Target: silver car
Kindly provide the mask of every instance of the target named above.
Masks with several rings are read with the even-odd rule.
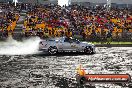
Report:
[[[95,53],[95,45],[87,42],[81,42],[78,40],[71,37],[70,38],[66,37],[61,37],[57,38],[53,38],[41,41],[40,40],[39,47],[40,52],[41,51],[45,51],[51,54],[55,54],[59,52],[83,52],[87,54],[91,54]]]

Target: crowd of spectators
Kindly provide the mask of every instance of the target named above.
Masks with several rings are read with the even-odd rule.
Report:
[[[19,16],[19,11],[17,11],[13,4],[9,3],[9,4],[0,3],[0,37],[8,37],[9,34],[12,34],[15,29],[15,28],[17,24],[18,19],[19,21],[20,14]]]
[[[37,5],[25,4],[21,4],[17,7],[11,6],[12,5],[3,6],[6,8],[7,12],[4,12],[1,17],[2,20],[0,20],[1,28],[7,29],[9,22],[10,24],[13,22],[19,19],[19,14],[22,10],[26,10],[27,12],[25,20],[24,18],[23,26],[23,30],[26,36],[33,35],[33,34],[38,35],[42,37],[48,36],[49,37],[68,36],[68,37],[72,36],[76,36],[76,35],[84,37],[82,38],[85,39],[93,39],[102,38],[100,39],[108,38],[113,37],[111,38],[130,37],[125,34],[132,34],[132,13],[131,9],[125,8],[120,9],[118,8],[111,8],[111,10],[109,11],[104,7],[103,6],[91,7],[90,6],[88,7],[77,5],[63,6],[63,7],[56,5],[51,4],[45,5]],[[14,12],[16,7],[20,11],[13,13],[9,12],[12,10]],[[2,21],[4,20],[5,22]]]

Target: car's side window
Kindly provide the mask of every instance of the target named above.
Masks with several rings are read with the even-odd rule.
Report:
[[[72,39],[72,42],[75,43],[79,44],[80,42],[78,40],[74,39]]]
[[[72,39],[72,42],[76,43],[76,40],[74,39]]]
[[[69,38],[65,38],[64,42],[66,42],[71,43],[71,39]]]
[[[69,42],[69,39],[67,38],[65,38],[64,42]]]

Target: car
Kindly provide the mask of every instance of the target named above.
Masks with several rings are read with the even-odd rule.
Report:
[[[47,52],[53,55],[54,54],[58,53],[59,52],[83,52],[87,54],[94,54],[95,52],[95,45],[87,42],[81,42],[78,40],[74,38],[70,37],[71,38],[65,37],[59,37],[55,38],[51,38],[44,40],[40,41],[39,46],[39,51],[42,51]]]

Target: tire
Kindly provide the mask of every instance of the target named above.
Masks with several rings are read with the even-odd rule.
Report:
[[[50,46],[48,50],[48,51],[51,55],[55,55],[58,51],[57,47],[53,46],[55,47]]]
[[[84,52],[87,54],[93,54],[94,53],[92,47],[91,46],[87,46],[86,48],[85,46]]]

